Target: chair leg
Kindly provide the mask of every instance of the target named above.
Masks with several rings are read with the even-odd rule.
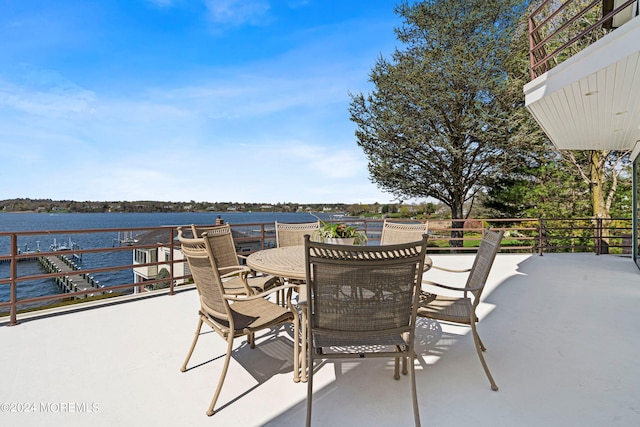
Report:
[[[211,417],[214,413],[214,407],[222,388],[226,374],[228,369],[232,351],[234,337],[230,334],[227,340],[228,344],[224,364],[215,393],[206,414]]]
[[[480,347],[483,352],[487,350],[486,349],[482,341],[478,335],[478,339],[480,346]]]
[[[394,378],[395,380],[399,380],[400,378],[399,369],[400,361],[400,357],[395,357],[394,360]],[[406,360],[403,356],[403,374],[404,372],[404,365]]]
[[[476,328],[475,322],[471,322],[471,326],[476,350],[483,368],[491,384],[491,388],[493,391],[497,391],[498,387],[495,382],[491,374],[484,358],[483,353],[484,347],[478,335]]]
[[[300,317],[297,308],[294,308],[291,303],[292,291],[290,288],[287,294],[287,298],[286,305],[290,309],[294,316],[294,320],[293,324],[294,330],[293,334],[294,338],[294,357],[293,361],[294,365],[294,372],[293,381],[297,383],[300,382],[300,360],[301,354],[306,357],[304,348],[300,352],[300,339],[301,341],[300,332]],[[303,327],[307,327],[304,324]]]
[[[284,307],[287,305],[286,294],[285,295],[286,289],[279,290],[281,291],[276,292],[276,304],[281,306]],[[283,278],[279,278],[277,283],[276,286],[279,286],[286,285],[286,280]]]
[[[307,316],[308,314],[306,305],[301,308],[301,329],[300,334],[301,336],[300,379],[301,382],[306,382],[308,377],[307,373],[309,360],[308,355],[308,332]],[[295,375],[294,380],[295,382]]]
[[[407,375],[406,366],[406,357],[402,356],[404,357],[395,357],[394,360],[394,377],[395,381],[400,379],[399,368],[400,363],[400,359],[402,359],[402,371],[403,375]],[[395,346],[396,353],[397,352],[401,352],[402,350],[400,346]]]
[[[420,419],[418,403],[416,383],[415,366],[415,357],[416,356],[412,355],[408,358],[403,358],[403,360],[409,359],[411,362],[410,366],[411,376],[412,398],[413,402],[414,418],[416,427],[420,427]]]
[[[307,378],[307,399],[306,422],[306,427],[310,427],[311,425],[312,402],[313,390],[313,360],[311,356],[311,350],[309,350],[307,359],[308,359],[309,368],[309,372]]]
[[[183,364],[181,368],[181,372],[185,372],[187,367],[188,362],[190,359],[195,348],[197,341],[199,337],[203,321],[201,317],[199,317],[199,319],[197,327],[193,341],[189,351]]]
[[[403,357],[402,360],[402,373],[403,375],[407,375],[407,357]],[[404,336],[405,341],[408,341],[409,338],[408,333],[405,333]],[[412,361],[413,363],[413,359],[411,359]],[[397,350],[400,351],[400,349]]]

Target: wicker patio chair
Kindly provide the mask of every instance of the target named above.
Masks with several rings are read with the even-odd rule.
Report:
[[[418,241],[422,239],[422,234],[428,234],[428,222],[422,223],[409,223],[393,222],[385,219],[383,225],[380,240],[380,245],[399,244]]]
[[[318,221],[310,223],[282,223],[275,221],[276,238],[277,246],[278,247],[299,246],[304,245],[304,235],[306,234],[313,235],[314,232],[320,228],[320,222]]]
[[[499,250],[504,231],[494,231],[486,229],[471,269],[467,270],[459,270],[455,272],[469,272],[466,284],[463,288],[436,283],[431,281],[423,280],[423,284],[460,292],[461,296],[457,297],[443,296],[432,293],[422,292],[420,305],[418,309],[418,316],[448,322],[467,325],[471,327],[473,337],[476,350],[483,368],[491,384],[491,389],[497,392],[498,388],[489,370],[483,355],[485,348],[477,332],[476,324],[479,320],[476,314],[476,309],[480,301],[481,296],[496,255]]]
[[[231,271],[237,271],[244,268],[245,274],[234,277],[225,281],[225,289],[229,289],[234,286],[239,289],[245,285],[241,282],[246,282],[251,292],[263,292],[279,284],[278,278],[273,276],[263,274],[258,276],[248,268],[241,265],[240,260],[245,257],[237,254],[230,225],[228,224],[212,227],[197,226],[192,224],[191,227],[192,232],[195,237],[201,237],[205,231],[211,244],[216,263],[221,274],[225,274]]]
[[[413,242],[421,240],[423,234],[428,234],[428,222],[422,223],[408,223],[394,222],[384,219],[380,240],[380,245],[400,244],[404,243]],[[431,268],[434,265],[430,257],[426,256],[424,266],[425,271]]]
[[[313,391],[314,360],[379,357],[391,357],[395,359],[395,378],[399,379],[399,359],[407,357],[413,362],[415,357],[414,344],[414,332],[422,272],[426,249],[426,236],[419,242],[411,242],[400,245],[376,246],[359,246],[339,245],[311,242],[308,235],[305,239],[305,252],[307,287],[306,299],[309,367],[306,424],[310,427]],[[416,387],[414,363],[410,363],[412,398],[416,426],[420,425]]]
[[[275,221],[276,238],[277,246],[278,247],[300,246],[304,245],[304,236],[308,234],[314,238],[314,234],[320,227],[320,221],[308,223],[281,223]],[[289,283],[299,285],[303,285],[304,281],[280,278],[281,283]],[[298,291],[304,294],[304,288],[299,288]],[[284,300],[283,296],[278,298]]]
[[[204,240],[204,247],[195,246],[192,239],[184,239],[179,230],[179,239],[182,244],[182,250],[188,262],[200,299],[200,308],[198,314],[198,324],[193,341],[186,358],[181,368],[182,373],[187,370],[187,365],[192,355],[201,332],[202,324],[206,323],[228,343],[223,367],[214,396],[206,413],[209,417],[214,414],[214,408],[224,382],[232,351],[234,338],[246,335],[251,348],[255,347],[254,333],[262,330],[289,323],[293,323],[294,331],[297,337],[299,325],[297,311],[290,310],[267,300],[264,293],[246,296],[229,295],[223,285],[225,275],[221,275],[217,266],[213,250],[216,238],[210,236],[205,232],[200,240]],[[271,289],[268,293],[279,291],[289,286],[283,286]],[[298,346],[294,344],[294,357],[298,357]]]

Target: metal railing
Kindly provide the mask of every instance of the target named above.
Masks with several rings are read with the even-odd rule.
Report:
[[[581,40],[585,47],[603,35],[605,30],[613,27],[611,23],[622,13],[628,14],[632,17],[638,13],[638,0],[608,1],[594,0],[590,1],[580,0],[570,0],[561,2],[554,0],[545,0],[528,17],[529,33],[530,74],[532,80],[548,71],[558,64],[572,55],[571,48],[577,51],[576,46]],[[585,19],[590,15],[594,15],[599,18]],[[582,19],[589,22],[578,22]]]
[[[190,275],[181,254],[177,240],[177,226],[159,227],[0,232],[0,242],[8,240],[8,253],[0,253],[0,263],[8,265],[8,275],[0,278],[0,288],[9,287],[9,301],[0,301],[0,316],[8,316],[8,325],[16,325],[18,309],[40,309],[47,306],[132,294],[148,296],[155,284],[167,286],[160,291],[172,295],[179,286],[190,285]],[[546,252],[591,252],[597,254],[631,254],[632,219],[571,219],[508,218],[500,219],[429,220],[429,253],[469,253],[477,249],[484,231],[488,227],[505,231],[501,252],[527,252],[542,255]],[[259,250],[276,246],[274,223],[233,224],[235,246],[239,254],[248,254]],[[59,270],[35,273],[22,267],[39,259],[53,257],[69,258],[70,256],[92,258],[81,262],[71,270]],[[76,236],[95,243],[86,243],[73,248],[30,251],[20,251],[27,243],[60,237]],[[383,219],[343,219],[348,223],[366,232],[371,245],[379,244]],[[42,286],[59,278],[65,278],[67,289],[36,296],[20,296],[20,286]],[[159,253],[162,247],[168,254],[167,258],[151,257],[136,262],[136,252]],[[155,274],[162,267],[167,269],[168,276],[145,277],[140,271],[150,267]],[[75,286],[72,281],[79,276],[86,278],[88,285],[83,288]],[[94,277],[100,275],[113,280],[105,286]],[[145,242],[144,235],[153,235],[155,239]]]

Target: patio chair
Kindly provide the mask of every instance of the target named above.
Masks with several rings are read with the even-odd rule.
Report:
[[[320,222],[318,221],[310,223],[282,223],[275,220],[275,226],[277,247],[300,246],[304,245],[304,235],[307,234],[313,235],[314,232],[320,228]]]
[[[276,239],[277,247],[281,247],[300,246],[304,245],[304,236],[308,234],[314,238],[314,232],[320,228],[320,221],[317,221],[309,223],[282,223],[275,220]],[[299,285],[303,285],[304,281],[280,278],[280,283],[289,283]],[[304,288],[299,288],[298,291],[304,294]]]
[[[448,322],[467,325],[471,327],[473,337],[476,350],[483,368],[491,384],[491,389],[497,392],[498,388],[489,370],[483,355],[485,348],[477,332],[476,324],[479,320],[476,314],[476,309],[480,301],[481,295],[496,255],[499,250],[504,231],[493,231],[487,228],[484,232],[482,240],[472,266],[470,270],[448,270],[456,272],[468,272],[469,274],[464,288],[456,287],[423,280],[423,285],[429,285],[448,290],[461,292],[461,296],[457,297],[444,296],[422,291],[421,300],[418,310],[418,316]]]
[[[426,249],[426,235],[420,242],[383,246],[358,246],[329,244],[313,242],[305,236],[305,254],[307,283],[306,316],[307,320],[309,372],[308,376],[307,415],[306,424],[310,427],[313,391],[314,360],[380,357],[395,358],[394,378],[399,379],[399,359],[407,357],[414,361],[414,332],[422,272]],[[416,387],[414,363],[411,363],[411,385],[415,424],[420,425]]]
[[[400,244],[404,243],[413,242],[421,240],[423,234],[428,234],[428,222],[422,223],[408,223],[394,222],[384,219],[380,240],[380,245]],[[430,257],[426,256],[424,266],[425,271],[429,269],[434,265]]]
[[[220,274],[214,254],[214,247],[216,236],[208,236],[209,232],[205,232],[200,240],[204,240],[204,247],[195,246],[192,239],[184,239],[179,230],[179,239],[182,244],[182,250],[188,262],[200,299],[199,320],[193,341],[186,358],[181,368],[182,373],[187,370],[187,365],[195,348],[203,323],[207,324],[227,342],[227,348],[223,367],[215,393],[206,414],[210,416],[214,414],[214,408],[223,385],[228,368],[232,351],[234,338],[246,335],[251,348],[255,347],[255,332],[262,330],[289,323],[293,324],[296,337],[298,332],[298,317],[297,312],[280,306],[264,298],[265,293],[259,293],[248,296],[229,295],[223,285],[222,279],[226,276]],[[268,293],[279,291],[289,286],[282,286],[271,289]],[[294,347],[294,357],[298,357],[297,343]]]
[[[244,268],[244,273],[225,281],[225,289],[245,287],[243,282],[245,282],[251,292],[263,292],[279,284],[278,278],[273,276],[263,274],[258,276],[250,269],[241,265],[240,260],[245,257],[237,254],[230,225],[228,224],[212,227],[197,226],[192,224],[191,228],[193,235],[197,238],[202,236],[206,231],[216,262],[221,275],[231,271],[239,271]]]
[[[418,241],[421,240],[423,234],[428,234],[428,222],[422,223],[409,223],[393,222],[385,219],[383,225],[380,240],[380,245],[398,244]]]

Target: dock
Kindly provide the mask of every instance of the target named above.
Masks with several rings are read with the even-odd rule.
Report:
[[[38,260],[38,258],[37,254],[33,253],[33,256],[17,258],[17,262],[34,261]],[[4,259],[0,259],[0,264],[7,264],[11,263],[11,259],[9,258],[2,258]]]
[[[59,272],[70,273],[67,275],[54,278],[56,282],[62,289],[66,293],[93,290],[91,289],[100,290],[101,288],[98,281],[94,280],[93,277],[81,272],[81,268],[70,259],[64,255],[59,255],[55,256],[41,256],[37,259],[46,272],[50,273]],[[96,295],[91,293],[76,298],[80,299]]]

